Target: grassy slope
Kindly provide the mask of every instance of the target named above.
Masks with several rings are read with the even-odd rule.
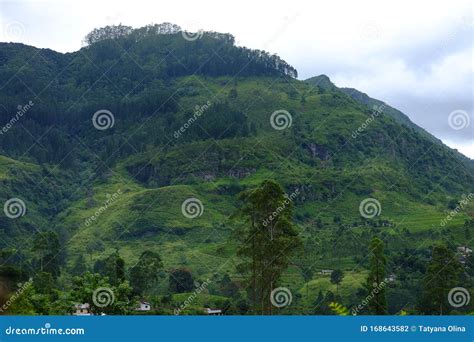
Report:
[[[258,127],[259,136],[228,140],[178,143],[165,150],[153,149],[149,152],[133,156],[117,165],[112,176],[106,181],[94,184],[92,198],[79,200],[57,220],[74,232],[68,246],[70,257],[84,252],[84,247],[90,241],[98,239],[104,241],[106,254],[117,248],[131,266],[145,249],[157,251],[163,258],[166,268],[186,265],[197,277],[209,276],[216,270],[230,272],[236,280],[240,278],[233,266],[236,245],[229,239],[233,224],[228,218],[235,208],[235,195],[221,194],[221,190],[234,186],[237,180],[217,174],[214,180],[205,183],[194,174],[208,170],[216,154],[226,157],[221,166],[255,167],[256,172],[238,181],[239,188],[252,187],[267,178],[275,178],[285,186],[287,191],[301,183],[318,185],[327,181],[344,180],[344,184],[361,183],[373,190],[370,195],[357,195],[351,191],[341,191],[332,199],[307,199],[296,204],[297,223],[302,234],[308,241],[315,238],[319,243],[308,243],[312,260],[303,259],[316,269],[329,268],[341,268],[349,272],[340,289],[342,296],[349,296],[362,283],[367,271],[351,257],[356,253],[365,254],[367,242],[362,233],[370,228],[358,225],[338,244],[335,252],[328,247],[338,225],[333,223],[334,214],[341,214],[343,223],[349,225],[360,221],[359,202],[366,197],[375,197],[383,204],[380,219],[388,220],[397,226],[384,229],[390,250],[428,246],[441,237],[424,233],[440,230],[440,221],[448,214],[441,203],[428,204],[422,199],[412,197],[403,190],[412,187],[409,172],[397,159],[390,161],[367,157],[362,165],[324,165],[316,159],[314,167],[302,162],[301,151],[294,152],[294,138],[290,131],[275,132],[268,123],[269,109],[292,108],[294,125],[303,124],[314,128],[307,132],[308,137],[319,144],[330,144],[332,138],[327,132],[349,135],[354,128],[363,123],[366,117],[361,108],[347,103],[334,107],[323,103],[331,95],[315,93],[309,86],[294,82],[300,93],[307,93],[306,101],[303,105],[299,97],[291,98],[286,92],[289,86],[285,81],[271,86],[267,80],[249,80],[237,82],[238,97],[235,102]],[[161,166],[160,173],[171,175],[171,185],[160,187],[149,187],[137,181],[127,170],[128,166],[150,161],[152,165]],[[308,283],[309,293],[298,268],[292,267],[283,281],[301,292],[304,302],[315,296],[320,288],[324,291],[333,287],[326,278],[315,277]],[[188,219],[181,214],[181,202],[190,197],[200,198],[204,205],[204,213],[200,218]],[[201,87],[201,81],[213,92],[220,92],[227,97],[226,79],[200,80],[185,78],[181,82]],[[83,222],[102,206],[107,195],[119,191],[123,192],[118,199],[89,226]],[[181,108],[192,108],[207,101],[208,92],[201,88],[199,95],[181,98]],[[454,228],[455,243],[462,243],[462,225],[467,216],[461,213],[447,225]],[[315,229],[315,221],[319,216],[326,226],[319,230]],[[104,253],[92,254],[91,264]],[[404,227],[414,235],[408,236],[401,234]],[[373,124],[374,130],[387,118]],[[183,111],[180,115],[186,120],[188,114]]]

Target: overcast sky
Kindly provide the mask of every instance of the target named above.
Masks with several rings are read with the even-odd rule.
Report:
[[[266,50],[279,55],[298,69],[300,80],[321,74],[327,74],[336,85],[356,88],[403,111],[417,124],[468,156],[474,158],[473,80],[474,76],[473,47],[473,9],[471,1],[367,1],[336,1],[294,0],[290,1],[234,0],[230,1],[202,0],[197,1],[161,0],[148,1],[52,0],[47,1],[31,0],[0,0],[0,41],[14,41],[63,52],[75,51],[80,48],[83,37],[95,27],[121,23],[136,27],[152,23],[171,22],[191,31],[201,29],[233,33],[239,45]]]

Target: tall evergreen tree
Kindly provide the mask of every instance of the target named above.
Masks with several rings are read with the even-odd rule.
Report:
[[[370,243],[369,250],[369,256],[370,266],[369,273],[366,284],[366,288],[368,292],[373,298],[369,301],[368,306],[369,312],[378,315],[385,315],[387,312],[387,304],[385,288],[383,282],[385,278],[385,271],[386,259],[384,255],[384,243],[379,237],[373,237]]]
[[[336,284],[336,294],[338,297],[338,287],[344,277],[344,274],[342,270],[338,269],[336,269],[331,273],[331,277],[330,280],[332,284]]]
[[[45,232],[40,232],[35,235],[33,242],[33,252],[36,254],[40,272],[44,271],[50,273],[54,277],[59,276],[60,271],[59,256],[60,250],[60,246],[59,239],[57,233],[50,231]]]
[[[301,246],[301,241],[292,223],[293,207],[292,201],[286,196],[280,185],[273,181],[266,180],[259,187],[242,193],[239,197],[243,204],[238,213],[245,221],[245,226],[238,232],[242,241],[238,249],[238,254],[245,259],[239,266],[239,270],[248,275],[247,282],[253,306],[254,313],[271,314],[272,306],[270,298],[272,290],[276,287],[284,270],[288,267],[289,257],[297,247]]]

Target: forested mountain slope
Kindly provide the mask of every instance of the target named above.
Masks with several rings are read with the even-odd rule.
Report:
[[[64,54],[20,44],[0,43],[0,124],[6,128],[0,136],[0,201],[18,197],[25,202],[26,214],[15,220],[3,216],[0,221],[0,246],[5,252],[5,263],[30,272],[38,262],[32,248],[32,237],[38,231],[57,232],[62,245],[60,265],[65,277],[74,272],[79,256],[85,256],[86,267],[90,268],[105,255],[118,250],[127,263],[133,264],[145,249],[160,253],[166,268],[186,266],[200,279],[221,268],[238,279],[234,264],[226,261],[234,257],[233,224],[229,218],[235,211],[238,193],[271,178],[278,181],[288,194],[296,192],[295,204],[296,222],[303,237],[306,253],[295,258],[295,265],[310,265],[316,269],[358,265],[363,257],[371,234],[377,230],[387,242],[392,254],[448,237],[457,246],[464,241],[464,225],[467,215],[463,212],[445,226],[441,221],[464,194],[474,192],[474,167],[467,160],[412,123],[400,112],[353,91],[339,89],[331,84],[296,80],[296,70],[286,62],[265,52],[236,47],[232,35],[205,31],[197,38],[186,39],[178,27],[167,23],[134,30],[124,26],[93,31],[86,39],[87,45],[77,52]],[[365,198],[375,198],[381,205],[381,214],[372,221],[360,216],[359,205]],[[199,217],[190,219],[182,214],[182,202],[189,198],[198,198],[204,209]],[[295,267],[287,281],[297,288],[312,281],[301,276]],[[93,121],[99,110],[104,122]]]

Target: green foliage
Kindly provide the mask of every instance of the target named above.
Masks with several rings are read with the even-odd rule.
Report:
[[[138,261],[129,271],[130,281],[131,285],[136,293],[140,294],[144,293],[155,286],[158,279],[163,266],[162,260],[158,254],[152,251],[147,250],[142,253]]]
[[[344,274],[342,270],[339,269],[335,269],[331,274],[331,283],[336,284],[336,290],[337,290],[336,294],[338,295],[338,287],[339,285],[342,281],[344,277]]]
[[[423,295],[420,301],[419,310],[427,314],[440,314],[438,315],[448,314],[452,307],[448,302],[448,294],[451,289],[459,284],[459,278],[462,268],[459,262],[455,257],[453,252],[443,245],[438,245],[433,247],[432,258],[427,268],[427,272],[423,281]]]
[[[35,306],[35,301],[39,298],[33,286],[29,286],[19,295],[13,300],[11,306],[7,308],[7,313],[14,315],[33,315],[37,313],[37,309]],[[44,313],[47,309],[44,305],[41,309]]]
[[[87,270],[87,267],[85,259],[83,254],[81,254],[77,256],[73,264],[73,266],[71,270],[71,274],[77,276],[83,275]]]
[[[91,311],[96,314],[102,313],[111,314],[129,314],[133,307],[133,302],[131,303],[132,288],[127,281],[125,281],[114,286],[109,283],[109,279],[98,274],[94,274],[89,272],[80,277],[74,277],[73,281],[72,298],[75,303],[89,303],[91,307]],[[96,294],[102,292],[107,294],[102,299]],[[103,291],[95,292],[99,289],[106,289],[106,292]]]
[[[301,244],[298,234],[292,223],[293,202],[287,197],[279,184],[273,181],[266,180],[258,188],[247,191],[240,195],[242,205],[238,214],[245,219],[245,226],[238,233],[242,241],[238,249],[238,255],[245,259],[239,266],[240,271],[248,274],[247,285],[252,293],[252,299],[255,312],[266,313],[271,313],[270,295],[273,288],[277,286],[282,274],[288,266],[290,256]]]
[[[367,292],[372,295],[373,298],[368,302],[368,307],[370,312],[377,315],[383,315],[387,313],[387,306],[385,286],[385,273],[386,259],[384,253],[384,243],[380,238],[374,237],[371,241],[369,248],[370,272],[367,278],[366,287]]]
[[[220,292],[225,296],[231,298],[237,298],[239,295],[239,288],[237,284],[231,280],[230,276],[226,273],[222,278],[219,283],[220,288]]]
[[[0,79],[10,82],[0,90],[0,125],[8,124],[18,111],[18,106],[28,104],[33,92],[42,96],[8,131],[0,133],[0,203],[17,196],[26,202],[26,215],[14,220],[0,216],[0,283],[13,292],[17,283],[33,277],[32,297],[24,301],[24,313],[62,314],[71,312],[71,276],[84,277],[93,268],[108,285],[118,288],[129,280],[135,295],[166,297],[169,291],[193,291],[192,279],[212,278],[211,269],[220,269],[221,278],[210,286],[212,293],[230,301],[229,313],[248,313],[255,301],[249,288],[252,248],[244,249],[253,228],[261,234],[255,241],[265,246],[257,252],[267,261],[273,250],[289,250],[298,231],[305,255],[293,253],[291,265],[283,257],[267,270],[266,278],[297,290],[306,312],[331,313],[327,300],[316,310],[313,304],[319,293],[330,293],[333,301],[355,306],[367,293],[368,268],[374,278],[373,265],[365,262],[367,244],[375,233],[386,242],[386,272],[396,272],[398,279],[386,289],[388,313],[394,313],[417,301],[430,257],[427,246],[449,240],[452,248],[471,243],[472,221],[465,222],[473,208],[469,205],[444,225],[440,225],[465,192],[474,192],[474,164],[423,131],[394,109],[387,108],[354,139],[351,135],[372,116],[372,104],[381,104],[352,90],[337,89],[327,77],[319,77],[317,85],[293,79],[297,72],[284,61],[265,52],[236,47],[232,35],[204,31],[202,38],[192,42],[183,39],[180,28],[169,23],[134,29],[120,25],[94,30],[86,38],[86,48],[68,55],[18,44],[0,44]],[[249,229],[251,214],[268,215],[278,200],[249,195],[267,179],[274,179],[285,193],[300,192],[292,204],[279,213],[279,219]],[[359,201],[372,196],[381,202],[382,212],[379,218],[362,219],[358,210]],[[113,111],[115,126],[102,132],[94,129],[90,117],[102,107]],[[201,216],[191,220],[181,214],[181,205],[186,198],[199,198],[206,208]],[[292,113],[292,126],[280,132],[270,127],[270,115],[279,108]],[[172,283],[172,277],[156,277],[165,270],[186,268],[193,276],[183,275],[184,288]],[[228,220],[242,191],[251,205],[243,207],[245,214],[233,221]],[[344,269],[344,279],[334,283],[317,272],[322,269]],[[469,284],[473,276],[472,256],[465,259],[463,281]],[[101,212],[108,195],[120,192],[118,199]],[[240,251],[235,264],[242,264],[245,280],[233,263],[224,263]],[[211,103],[194,122],[196,106]],[[173,313],[172,297],[159,313]],[[267,306],[269,287],[262,286],[261,298]],[[268,244],[263,239],[271,231],[277,240]],[[189,123],[189,127],[176,139],[175,132]],[[146,250],[156,256],[141,260]],[[86,220],[100,212],[92,223]],[[421,312],[410,306],[408,313]],[[192,311],[203,313],[198,305]],[[234,238],[241,231],[241,242]]]
[[[49,231],[47,232],[40,232],[35,235],[33,242],[33,252],[36,254],[39,266],[41,272],[45,271],[56,277],[59,275],[59,253],[60,247],[59,238],[56,232]]]
[[[337,315],[341,316],[345,316],[349,315],[349,311],[346,307],[341,304],[333,302],[332,301],[329,305],[331,310]]]
[[[116,285],[123,282],[125,279],[125,262],[120,256],[117,250],[116,251],[104,259],[97,260],[94,266],[94,272],[98,273],[105,277],[109,279],[112,285]]]
[[[186,269],[174,269],[169,272],[169,291],[172,293],[182,293],[191,291],[194,287],[194,281],[192,275],[190,271]]]

